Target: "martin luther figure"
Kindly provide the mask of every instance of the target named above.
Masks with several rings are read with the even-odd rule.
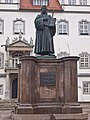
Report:
[[[56,30],[55,21],[56,23],[56,18],[54,18],[50,15],[47,14],[47,8],[44,4],[44,6],[42,6],[41,10],[41,14],[37,15],[36,19],[35,20],[36,35],[35,47],[35,51],[34,52],[39,55],[53,55],[54,53],[53,37],[55,34]]]

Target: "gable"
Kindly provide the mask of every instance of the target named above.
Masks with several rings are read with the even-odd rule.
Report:
[[[22,46],[20,47],[25,46],[29,46],[29,44],[22,41],[18,41],[9,45],[11,46],[9,47],[14,47],[17,46],[15,47]]]

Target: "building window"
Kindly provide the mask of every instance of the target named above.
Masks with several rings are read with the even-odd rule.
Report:
[[[69,0],[69,5],[75,5],[76,4],[76,0]]]
[[[5,0],[5,3],[13,3],[13,0]]]
[[[0,0],[0,3],[13,3],[13,0]]]
[[[23,34],[25,34],[25,21],[21,19],[16,19],[13,23],[13,33],[15,34],[19,34],[21,32]]]
[[[79,22],[79,25],[80,35],[89,35],[89,22],[86,20],[81,20],[83,21]]]
[[[80,55],[79,53],[80,58],[79,63],[80,68],[90,68],[90,64],[89,66],[90,62],[89,64],[90,56],[87,52],[84,53],[83,51]]]
[[[19,3],[21,1],[17,0],[0,0],[0,3],[6,3],[4,4],[9,3]]]
[[[0,85],[0,95],[3,95],[3,85]]]
[[[87,0],[80,0],[80,5],[87,5]]]
[[[3,34],[4,32],[4,19],[3,21],[0,17],[0,34]]]
[[[61,0],[61,4],[64,4],[64,0]]]
[[[90,81],[83,81],[83,94],[90,94]]]
[[[59,22],[58,20],[58,29],[57,27],[58,31],[58,34],[61,35],[67,35],[69,32],[69,28],[68,21],[64,20],[60,20]]]
[[[39,6],[46,5],[47,7],[48,3],[48,0],[33,0],[33,5],[41,5]]]
[[[5,0],[0,0],[0,3],[5,3]]]

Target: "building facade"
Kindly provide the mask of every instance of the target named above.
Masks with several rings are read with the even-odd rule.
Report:
[[[58,52],[58,50],[60,51],[58,55],[58,57],[65,56],[67,56],[67,54],[71,55],[75,55],[80,57],[78,64],[78,101],[81,102],[90,102],[90,66],[89,68],[90,64],[90,51],[89,47],[90,41],[89,42],[90,38],[90,1],[88,0],[62,0],[60,2],[62,6],[63,12],[58,16],[57,25],[57,41],[56,45],[61,45],[57,47],[56,48]]]
[[[0,98],[2,99],[9,98],[9,99],[17,97],[17,92],[13,93],[13,91],[18,91],[17,90],[16,86],[14,90],[13,84],[17,84],[18,73],[17,68],[12,65],[13,69],[9,68],[11,64],[10,59],[12,59],[13,64],[18,61],[17,58],[14,58],[17,52],[17,48],[20,44],[19,38],[19,33],[21,33],[22,38],[22,42],[20,43],[24,44],[24,50],[21,46],[21,48],[18,54],[18,58],[21,54],[23,49],[23,53],[25,53],[25,46],[29,45],[28,46],[29,52],[33,51],[32,50],[30,44],[31,39],[33,40],[33,44],[35,44],[35,31],[34,20],[38,13],[39,15],[40,13],[40,9],[42,5],[46,5],[48,8],[48,14],[49,14],[53,15],[56,19],[56,33],[54,37],[54,42],[55,54],[57,58],[61,57],[70,56],[78,56],[81,58],[78,62],[78,98],[79,102],[89,102],[90,100],[90,46],[89,48],[90,40],[90,1],[88,0],[37,0],[8,0],[0,0],[0,45],[4,47],[0,47]],[[7,45],[8,40],[9,41],[9,45]],[[8,65],[8,59],[10,63]],[[19,41],[19,42],[16,42],[16,40]],[[31,52],[30,55],[32,54]]]

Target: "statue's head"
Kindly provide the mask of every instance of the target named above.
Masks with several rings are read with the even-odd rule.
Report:
[[[44,4],[41,8],[42,13],[47,13],[47,6],[45,5]]]

